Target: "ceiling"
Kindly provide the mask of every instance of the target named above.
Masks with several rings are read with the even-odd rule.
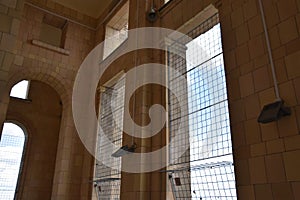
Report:
[[[94,18],[98,18],[105,10],[110,4],[113,0],[51,0],[53,1],[60,4],[64,6],[75,10],[79,12],[87,15]]]

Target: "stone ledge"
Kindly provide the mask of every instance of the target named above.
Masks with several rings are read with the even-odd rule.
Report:
[[[64,55],[68,55],[68,56],[70,55],[70,51],[63,48],[57,47],[43,42],[38,40],[32,40],[32,44],[46,49],[51,50]]]

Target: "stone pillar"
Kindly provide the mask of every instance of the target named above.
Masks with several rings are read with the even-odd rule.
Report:
[[[6,113],[8,105],[9,97],[9,89],[5,87],[7,84],[9,71],[11,66],[16,62],[15,57],[17,52],[16,45],[16,37],[18,33],[20,21],[21,12],[23,8],[24,0],[1,0],[0,3],[0,62],[0,131],[0,137],[2,132],[2,127],[6,117]]]
[[[124,200],[128,199],[137,200],[148,200],[152,199],[154,200],[165,199],[166,195],[166,183],[165,174],[158,170],[154,172],[142,173],[130,173],[122,172],[121,183],[121,199]],[[145,85],[139,88],[135,91],[134,96],[128,97],[127,94],[125,98],[130,98],[130,110],[131,116],[137,125],[145,126],[150,123],[149,112],[149,108],[154,104],[159,104],[164,105],[165,101],[165,88],[157,85],[149,84],[150,85]],[[153,1],[130,0],[129,23],[129,30],[138,27],[148,27],[153,25],[146,19],[146,12],[150,10]],[[166,145],[166,130],[162,129],[159,133],[152,137],[144,139],[139,138],[138,134],[134,139],[137,146],[135,153],[141,153],[140,160],[146,159],[142,153],[152,152]],[[137,52],[132,58],[133,68],[142,64],[154,63],[154,54],[159,56],[159,54],[152,50],[143,50]],[[123,139],[123,144],[131,145],[132,137],[128,135],[124,134]],[[145,73],[144,73],[142,77],[136,77],[140,79],[148,79],[155,75],[150,71]],[[124,157],[122,160],[122,165],[130,165]],[[156,117],[160,118],[165,117],[163,113],[157,113]],[[129,80],[134,84],[134,80],[130,80],[126,79],[126,85]],[[160,55],[156,61],[160,62]],[[124,123],[126,123],[127,119],[124,119]],[[143,165],[138,166],[142,169]]]

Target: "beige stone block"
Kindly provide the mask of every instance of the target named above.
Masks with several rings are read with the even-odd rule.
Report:
[[[245,137],[244,124],[242,121],[241,123],[237,123],[233,125],[232,124],[231,130],[232,140],[234,148],[237,148],[246,144]]]
[[[1,26],[0,27],[0,31],[8,33],[9,32],[10,32],[11,27],[13,19],[12,21],[12,17],[9,16],[4,14],[0,14],[0,22]]]
[[[295,92],[294,86],[292,81],[290,81],[279,85],[279,90],[281,98],[285,101],[286,105],[291,106],[295,106],[297,103]]]
[[[239,81],[240,87],[241,96],[244,97],[248,96],[254,93],[254,87],[252,75],[253,74],[249,73],[245,75],[240,77]]]
[[[249,169],[248,160],[239,160],[235,161],[235,169],[237,180],[236,178],[237,186],[247,185],[250,185],[250,174]]]
[[[300,75],[300,67],[298,67],[298,65],[300,62],[300,51],[297,52],[289,55],[285,58],[285,59],[287,74],[290,79],[292,78],[299,77]]]
[[[243,11],[245,19],[246,20],[248,20],[254,17],[259,13],[257,13],[258,11],[258,6],[256,1],[250,1],[252,0],[248,1],[243,5]]]
[[[263,108],[263,106],[273,102],[277,99],[276,98],[274,88],[270,88],[268,89],[267,89],[259,93],[259,96],[261,108]]]
[[[1,69],[5,71],[9,71],[10,68],[13,62],[15,55],[10,53],[6,53],[4,57],[3,62],[1,68]]]
[[[289,55],[294,53],[300,50],[300,37],[296,38],[296,39],[291,41],[287,43],[285,47],[286,51],[286,55]]]
[[[254,186],[255,194],[255,200],[273,200],[272,193],[271,185],[269,184],[259,184]]]
[[[276,139],[278,140],[274,140],[268,141],[266,142],[267,152],[269,154],[284,152],[285,151],[283,139]]]
[[[16,36],[18,35],[20,24],[20,20],[17,19],[13,19],[11,27],[10,33]]]
[[[257,157],[249,159],[249,165],[250,175],[250,179],[252,184],[260,184],[265,183],[267,182],[266,173],[264,157]]]
[[[267,55],[268,54],[265,54],[261,56],[256,58],[255,60],[254,58],[254,68],[256,69],[262,67],[266,65],[269,65],[269,59]]]
[[[227,87],[229,99],[232,101],[235,100],[240,99],[241,95],[240,95],[239,78],[240,74],[238,69],[236,69],[227,74],[226,78],[227,80]]]
[[[11,8],[15,8],[16,6],[17,0],[0,0],[0,4],[4,5]]]
[[[276,76],[278,83],[281,83],[287,81],[288,78],[287,77],[286,67],[285,64],[284,59],[278,59],[280,60],[276,60],[274,63],[275,67]]]
[[[297,5],[295,1],[296,0],[291,0],[287,1],[283,0],[278,0],[277,3],[277,7],[279,14],[280,19],[283,20],[284,20],[296,14],[297,12]]]
[[[284,143],[286,151],[288,151],[300,149],[300,135],[295,135],[297,136],[285,137],[284,139]]]
[[[244,20],[243,11],[242,7],[240,7],[234,10],[233,11],[231,15],[232,27],[235,28],[242,24]]]
[[[220,20],[220,21],[222,24],[221,28],[222,32],[227,32],[232,30],[231,21],[231,17],[228,13],[228,15],[223,15],[222,19],[221,17]],[[219,11],[222,12],[224,11]]]
[[[14,60],[14,64],[20,66],[24,65],[23,64],[24,57],[19,55],[16,55]]]
[[[235,53],[234,51],[230,51],[228,52],[224,52],[224,55],[225,67],[228,72],[236,68],[236,60]]]
[[[265,14],[266,22],[267,27],[272,27],[277,24],[279,23],[279,17],[277,9],[277,6],[275,1],[262,1]]]
[[[268,70],[268,66],[264,66],[264,67],[258,69],[253,72],[253,77],[254,81],[255,91],[261,91],[270,87],[271,84],[270,81]]]
[[[272,50],[273,60],[276,60],[281,58],[285,58],[286,54],[287,54],[286,51],[286,47],[284,46],[280,46],[279,48]]]
[[[245,105],[246,115],[247,119],[251,119],[256,118],[258,117],[261,110],[260,109],[259,99],[257,94],[253,94],[255,95],[251,95],[245,98]]]
[[[249,120],[245,122],[245,130],[246,142],[247,144],[251,144],[260,143],[261,141],[261,134],[260,132],[259,125],[256,119],[252,119],[254,120]]]
[[[21,13],[20,10],[16,10],[15,8],[9,8],[8,15],[14,18],[16,18],[20,19],[22,15],[22,11]]]
[[[300,150],[296,150],[298,151],[285,152],[283,155],[284,160],[284,164],[286,172],[287,180],[290,181],[299,181],[300,179],[300,175],[299,171],[300,167],[300,158],[299,160],[300,154]]]
[[[294,18],[290,18],[285,21],[281,22],[278,26],[279,30],[279,34],[281,41],[282,44],[285,44],[297,38],[298,36],[298,32],[295,20]]]
[[[292,188],[290,183],[286,182],[287,183],[278,183],[272,184],[272,188],[274,200],[283,200],[292,199],[290,200],[294,199],[292,191]]]
[[[264,124],[260,124],[260,126],[262,138],[263,141],[273,140],[279,138],[279,132],[278,134],[277,123],[275,122],[271,122],[273,123]]]
[[[231,115],[231,123],[234,124],[238,122],[240,122],[244,120],[245,120],[245,113],[244,104],[242,100],[238,100],[238,101],[231,102],[231,106],[229,107]]]
[[[240,147],[235,149],[235,158],[239,160],[248,159],[251,157],[251,150],[249,145],[245,146],[240,146]]]
[[[0,4],[0,13],[7,14],[8,12],[8,7]]]
[[[251,150],[250,148],[251,155],[252,157],[261,156],[266,154],[266,147],[265,143],[257,143],[259,144],[255,144],[251,145]]]
[[[281,118],[278,122],[278,128],[280,137],[291,136],[291,135],[295,135],[299,134],[299,131],[297,125],[296,117],[295,112],[292,111],[291,115]]]
[[[236,28],[236,36],[237,44],[240,45],[248,41],[249,39],[249,34],[248,27],[246,23],[243,24]]]
[[[121,199],[136,199],[136,193],[134,192],[121,192]],[[132,185],[130,184],[123,184],[126,185]]]
[[[300,199],[300,182],[293,182],[291,183],[294,196],[294,199],[297,200],[295,199]]]
[[[15,37],[9,34],[5,33],[3,33],[0,44],[0,50],[7,51],[13,53],[14,53],[15,49]]]
[[[268,156],[265,157],[266,167],[267,179],[269,183],[283,182],[286,180],[285,171],[283,163],[283,159],[281,154],[276,154]]]
[[[264,40],[262,35],[260,35],[256,37],[251,39],[248,43],[249,51],[251,60],[252,59],[254,59],[258,57],[263,55],[266,51],[265,40]]]
[[[241,75],[244,75],[252,71],[253,71],[254,66],[254,62],[252,61],[249,62],[241,65],[240,64],[240,69]]]
[[[226,51],[236,48],[237,43],[236,40],[236,32],[232,30],[230,31],[229,31],[222,33],[222,39],[224,51]]]
[[[0,70],[0,80],[3,81],[7,81],[8,79],[8,73],[9,72]]]
[[[253,186],[239,186],[238,188],[237,186],[237,191],[239,199],[248,200],[255,200],[254,190]]]
[[[278,31],[278,27],[276,26],[272,28],[273,29],[268,30],[270,43],[271,49],[275,49],[279,47],[281,44],[281,43]]]
[[[263,28],[262,21],[260,17],[260,15],[258,15],[252,18],[248,21],[248,25],[250,37],[253,38],[257,36],[258,35],[263,33]]]
[[[246,44],[242,45],[238,47],[237,46],[236,53],[236,58],[237,64],[238,66],[249,62],[250,59],[248,46],[249,45]]]

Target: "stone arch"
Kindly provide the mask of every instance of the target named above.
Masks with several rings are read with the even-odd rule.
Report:
[[[43,72],[37,69],[38,68],[34,68],[32,69],[19,71],[12,74],[9,79],[6,86],[5,91],[7,95],[5,96],[9,96],[8,94],[13,86],[20,81],[26,79],[31,80],[35,80],[40,81],[52,87],[59,95],[64,106],[65,105],[66,105],[69,100],[70,102],[72,91],[72,85],[65,80],[67,79],[65,79],[57,73],[50,74],[46,72]]]

